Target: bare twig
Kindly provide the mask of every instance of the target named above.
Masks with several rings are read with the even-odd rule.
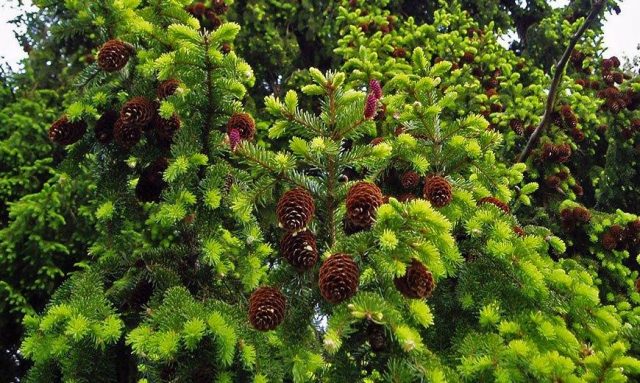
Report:
[[[603,9],[605,2],[604,0],[594,0],[590,13],[582,25],[572,37],[568,45],[561,58],[555,67],[555,71],[553,79],[547,98],[545,111],[542,120],[529,139],[526,146],[518,157],[518,162],[525,162],[533,149],[536,145],[541,135],[549,124],[557,99],[557,94],[568,62],[578,42]]]

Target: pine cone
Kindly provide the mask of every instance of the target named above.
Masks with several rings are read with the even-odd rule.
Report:
[[[450,203],[452,199],[452,188],[448,181],[443,177],[436,175],[432,175],[426,178],[423,190],[424,198],[431,202],[432,205],[438,208],[444,207]]]
[[[275,329],[284,321],[286,308],[286,300],[284,296],[278,289],[266,286],[264,286],[255,290],[251,295],[249,301],[249,321],[254,328],[259,331],[269,331]]]
[[[357,265],[349,255],[343,254],[335,254],[325,260],[320,268],[319,273],[319,286],[321,294],[328,302],[335,304],[342,302],[350,298],[356,293],[359,283],[359,269]]]
[[[377,99],[381,99],[383,97],[383,93],[380,81],[373,79],[369,81],[369,88],[371,92]]]
[[[424,265],[417,260],[413,259],[410,266],[406,268],[406,274],[402,277],[394,279],[394,283],[397,289],[406,297],[412,299],[422,299],[431,296],[435,286],[432,274]]]
[[[212,8],[214,12],[218,15],[222,15],[227,12],[228,8],[228,6],[225,2],[224,0],[213,0],[212,4]]]
[[[472,53],[467,51],[467,52],[464,53],[461,59],[461,63],[464,64],[468,64],[473,63],[475,59],[475,55]]]
[[[315,265],[318,259],[318,254],[315,235],[308,230],[297,232],[288,232],[282,239],[280,243],[280,251],[282,256],[295,268],[301,271],[309,270]]]
[[[154,103],[144,97],[138,97],[133,98],[123,105],[120,114],[120,118],[125,125],[130,125],[143,128],[151,122],[155,115],[156,109]]]
[[[392,53],[392,57],[397,58],[402,58],[406,57],[407,52],[406,49],[405,49],[401,47],[395,47]]]
[[[279,225],[287,231],[298,231],[306,227],[313,217],[315,210],[315,204],[313,198],[309,192],[302,188],[298,187],[284,193],[280,199],[276,208],[276,214],[278,218]]]
[[[373,322],[370,322],[367,328],[367,339],[372,351],[376,353],[384,351],[387,347],[388,340],[386,335],[384,326],[377,324]]]
[[[401,179],[401,183],[404,189],[411,189],[415,187],[419,184],[420,180],[420,176],[416,172],[412,171],[407,171],[402,175]]]
[[[57,144],[64,146],[74,144],[80,140],[86,131],[87,126],[84,121],[71,122],[67,116],[63,116],[52,124],[48,132],[48,136],[51,141]]]
[[[352,186],[348,192],[346,198],[346,215],[348,220],[354,225],[361,228],[366,229],[370,228],[375,221],[376,214],[378,207],[383,204],[383,198],[381,190],[374,184],[367,182],[361,181]]]
[[[227,123],[227,133],[230,134],[233,130],[237,130],[240,134],[241,139],[250,141],[254,139],[256,132],[255,122],[252,117],[252,116],[247,113],[234,113],[230,118]]]
[[[159,84],[156,92],[159,99],[165,99],[170,96],[174,94],[178,88],[180,84],[177,80],[173,79],[169,79]]]
[[[128,62],[133,52],[133,46],[118,40],[108,40],[101,48],[98,54],[98,66],[103,70],[107,72],[113,72],[121,70]]]
[[[168,166],[168,161],[165,157],[160,157],[153,162],[143,170],[136,186],[135,192],[138,199],[143,202],[159,202],[162,192],[167,185],[163,178],[163,174]]]
[[[513,229],[514,233],[521,237],[525,237],[526,235],[526,233],[524,229],[520,226],[514,226]]]
[[[168,119],[162,118],[159,114],[154,117],[152,125],[158,136],[163,140],[172,141],[175,134],[181,127],[181,122],[178,116],[175,114]]]
[[[118,111],[113,110],[107,110],[97,121],[94,129],[96,140],[102,144],[107,144],[112,141],[114,134],[114,127],[119,117]]]
[[[364,118],[367,119],[371,119],[375,118],[378,111],[378,100],[373,93],[370,93],[367,98],[365,103],[364,114]]]
[[[478,205],[486,204],[487,203],[492,204],[497,207],[503,211],[507,214],[509,214],[510,210],[509,206],[505,203],[494,197],[484,197],[478,201]]]
[[[515,133],[519,135],[523,135],[524,133],[524,124],[522,120],[518,119],[512,119],[510,122],[510,127]]]
[[[125,149],[129,149],[136,145],[140,140],[142,136],[142,131],[140,127],[132,125],[125,124],[121,118],[116,121],[114,128],[114,138],[116,143],[121,147]]]
[[[548,188],[551,189],[555,190],[556,189],[560,186],[561,182],[561,179],[558,177],[554,175],[550,176],[549,176],[545,179],[545,183]]]
[[[591,214],[589,210],[583,207],[579,206],[578,206],[573,209],[573,216],[577,221],[581,223],[585,223],[589,222],[591,218]]]

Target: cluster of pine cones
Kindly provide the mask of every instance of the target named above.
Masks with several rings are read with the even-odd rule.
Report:
[[[625,227],[617,224],[610,227],[603,235],[601,239],[602,247],[607,250],[614,250],[621,251],[637,246],[640,242],[640,220],[639,220],[629,222]]]

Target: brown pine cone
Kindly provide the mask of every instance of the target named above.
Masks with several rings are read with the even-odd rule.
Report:
[[[121,118],[116,121],[114,128],[114,138],[116,143],[121,147],[125,149],[129,149],[136,145],[141,139],[142,135],[142,131],[140,127],[132,125],[125,124]]]
[[[264,286],[255,290],[251,295],[249,301],[249,322],[257,331],[269,331],[275,329],[284,321],[286,309],[286,300],[284,296],[278,289],[266,286]]]
[[[520,226],[514,226],[513,229],[514,233],[521,237],[525,237],[526,235],[526,233],[524,229]]]
[[[241,139],[251,141],[255,137],[256,131],[255,122],[252,117],[252,116],[247,113],[234,113],[228,121],[227,126],[227,133],[231,134],[232,131],[237,130],[240,134]]]
[[[524,124],[522,120],[518,119],[512,119],[510,122],[510,127],[515,133],[519,135],[523,135],[524,133]]]
[[[280,227],[288,231],[298,231],[306,227],[313,217],[315,210],[315,204],[312,195],[305,189],[298,187],[284,193],[277,204],[276,213]]]
[[[315,235],[308,230],[298,232],[288,232],[282,239],[280,243],[280,250],[281,254],[292,266],[300,271],[310,270],[316,263],[318,259],[318,254]]]
[[[420,180],[420,176],[414,171],[406,171],[401,177],[401,183],[404,189],[410,189],[414,188],[419,184]]]
[[[163,119],[158,113],[154,118],[152,125],[158,136],[163,140],[168,141],[172,141],[174,136],[181,126],[181,122],[178,116],[175,114],[168,119]]]
[[[164,81],[158,85],[156,92],[157,96],[160,100],[165,99],[170,96],[174,94],[177,90],[180,84],[177,80],[173,79],[168,80]]]
[[[491,197],[485,197],[479,200],[478,203],[479,206],[483,204],[492,204],[502,210],[504,213],[509,214],[510,210],[509,206],[505,203],[494,197],[489,196]]]
[[[431,202],[432,205],[438,208],[444,207],[450,203],[452,199],[452,188],[448,181],[443,177],[436,175],[432,175],[426,178],[423,190],[423,194],[425,199]]]
[[[112,141],[114,134],[114,127],[119,117],[119,113],[114,110],[107,110],[97,121],[94,129],[96,140],[102,144],[107,144]]]
[[[153,102],[144,97],[137,96],[133,98],[123,105],[120,114],[120,118],[125,125],[131,125],[143,128],[151,122],[154,117],[156,112],[156,108]]]
[[[98,66],[103,70],[107,72],[113,72],[121,70],[128,62],[133,52],[133,48],[130,44],[117,40],[108,40],[101,48],[98,54]]]
[[[319,286],[321,294],[325,300],[331,303],[336,304],[344,301],[350,298],[356,293],[359,283],[359,269],[357,265],[349,255],[343,254],[335,254],[325,260],[320,268],[319,273]]]
[[[367,182],[361,181],[352,186],[348,192],[346,198],[346,213],[347,219],[354,225],[366,229],[370,228],[375,221],[376,214],[378,207],[383,204],[383,196],[381,190],[374,184]]]
[[[388,340],[386,335],[384,326],[378,324],[373,322],[370,322],[367,328],[367,339],[372,351],[376,353],[384,351],[387,347]]]
[[[80,140],[86,131],[87,125],[84,121],[71,122],[67,116],[63,116],[52,124],[48,132],[48,136],[51,141],[57,144],[64,146],[74,144]]]
[[[579,206],[578,206],[574,208],[573,209],[573,217],[580,223],[585,223],[589,222],[591,218],[591,214],[589,210],[583,207]]]
[[[402,58],[406,57],[407,52],[405,51],[407,50],[401,47],[395,47],[392,53],[392,57],[397,58]]]
[[[163,178],[163,174],[168,166],[168,161],[165,157],[160,157],[153,162],[143,170],[136,186],[135,193],[139,201],[146,202],[159,202],[163,190],[166,188],[167,184]]]
[[[394,283],[397,289],[406,297],[412,299],[422,299],[431,296],[435,286],[432,274],[424,265],[417,260],[413,259],[410,266],[406,270],[404,277],[395,278]]]

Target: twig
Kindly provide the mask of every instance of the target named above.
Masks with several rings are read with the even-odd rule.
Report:
[[[605,0],[594,0],[591,10],[587,18],[571,39],[561,58],[555,67],[554,77],[548,95],[544,115],[542,120],[529,139],[526,146],[518,157],[518,162],[525,162],[538,141],[541,135],[549,124],[557,99],[557,95],[566,67],[567,63],[573,52],[576,45],[586,31],[592,24],[604,7]]]

